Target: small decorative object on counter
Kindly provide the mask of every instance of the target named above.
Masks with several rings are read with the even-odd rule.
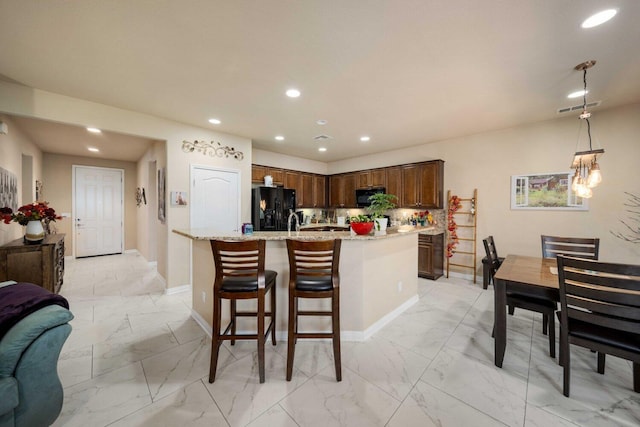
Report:
[[[242,234],[245,235],[252,235],[253,233],[253,225],[250,223],[244,223],[242,226]]]
[[[361,235],[367,235],[372,231],[374,224],[373,220],[369,216],[363,215],[358,215],[350,217],[350,224],[351,228],[356,234]]]

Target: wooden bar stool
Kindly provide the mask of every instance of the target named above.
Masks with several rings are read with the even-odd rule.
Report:
[[[341,243],[341,239],[318,241],[300,241],[288,239],[287,244],[290,270],[289,291],[288,349],[287,354],[287,369],[286,380],[290,381],[292,376],[295,347],[298,338],[332,338],[336,376],[337,381],[341,381],[340,332],[339,299],[339,262]],[[331,316],[332,322],[332,331],[312,333],[298,332],[298,316]],[[298,298],[331,298],[331,311],[308,310],[302,311],[298,310]]]
[[[272,344],[276,346],[275,329],[276,307],[276,272],[271,270],[265,270],[265,240],[241,241],[228,241],[210,240],[215,266],[215,276],[213,298],[214,307],[211,358],[209,380],[212,384],[215,380],[219,348],[223,340],[230,340],[233,346],[236,339],[257,339],[260,383],[265,383],[265,341],[271,332]],[[236,334],[237,317],[257,317],[257,334]],[[230,299],[230,323],[221,334],[221,305],[222,299]],[[257,311],[237,311],[236,302],[243,299],[257,299]],[[271,290],[271,297],[270,312],[265,312],[265,294]],[[265,316],[272,317],[265,333]]]

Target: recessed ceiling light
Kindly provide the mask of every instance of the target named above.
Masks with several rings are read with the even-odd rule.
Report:
[[[368,136],[362,136],[361,138],[360,136],[360,141],[365,142],[370,141],[370,137]]]
[[[581,23],[581,28],[591,28],[602,24],[608,21],[614,17],[617,13],[617,9],[608,9],[597,13],[591,16]]]
[[[92,147],[89,147],[88,150],[92,152],[99,152],[100,150],[96,148]]]
[[[299,97],[301,94],[302,93],[298,90],[294,88],[290,89],[287,89],[286,94],[288,97],[295,98]]]
[[[319,119],[321,120],[318,120],[315,122],[319,125],[325,125],[327,124],[327,120]]]
[[[276,135],[278,136],[275,136],[275,139],[279,141],[283,141],[285,139],[284,136],[280,135]]]
[[[327,148],[325,147],[319,147],[318,150],[320,152],[326,152],[327,150]]]
[[[222,123],[221,122],[219,119],[215,118],[212,118],[208,120],[209,123],[217,125]]]
[[[567,97],[568,98],[576,98],[584,96],[584,95],[589,92],[584,90],[581,90],[570,93]]]
[[[101,130],[97,128],[93,127],[86,127],[87,131],[94,133],[101,133]]]

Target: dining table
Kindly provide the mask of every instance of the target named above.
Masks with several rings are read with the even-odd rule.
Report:
[[[529,295],[533,297],[551,299],[559,302],[559,284],[557,272],[557,262],[555,258],[545,258],[510,254],[505,258],[494,277],[495,355],[494,363],[498,367],[502,367],[506,347],[507,329],[506,323],[507,319],[507,292],[515,292]]]

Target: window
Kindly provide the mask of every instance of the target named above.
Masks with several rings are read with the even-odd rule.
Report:
[[[572,191],[570,187],[572,172],[562,172],[560,173],[532,174],[528,175],[515,175],[511,177],[511,209],[548,210],[588,210],[587,200],[579,197]]]

